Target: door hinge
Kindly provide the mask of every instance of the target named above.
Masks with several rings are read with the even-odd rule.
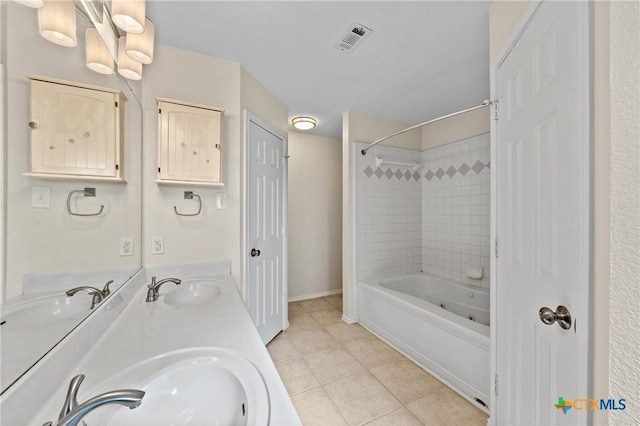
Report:
[[[118,170],[119,170],[119,165],[117,164],[115,164],[115,169]]]
[[[494,254],[497,259],[499,257],[498,250],[498,238],[497,236],[494,240]]]
[[[118,101],[115,101],[115,107],[117,108],[119,106]]]
[[[494,120],[498,121],[497,120],[499,119],[498,114],[498,100],[495,100],[491,102],[492,108],[493,106],[494,116]]]
[[[161,114],[161,109],[158,109],[158,113]]]
[[[498,394],[498,375],[496,374],[494,378],[494,390],[496,397]]]

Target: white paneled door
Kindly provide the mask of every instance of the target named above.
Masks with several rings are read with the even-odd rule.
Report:
[[[254,116],[247,114],[247,154],[246,251],[246,302],[248,310],[265,344],[271,340],[286,327],[286,311],[285,219],[286,139],[276,133]]]
[[[496,359],[496,403],[493,415],[495,424],[514,425],[586,424],[588,411],[564,407],[564,401],[593,397],[588,395],[589,273],[590,216],[589,47],[589,5],[585,2],[541,2],[496,71],[496,86],[498,98],[498,118],[495,129],[497,154],[496,175],[496,234],[498,239],[496,285],[497,290]]]

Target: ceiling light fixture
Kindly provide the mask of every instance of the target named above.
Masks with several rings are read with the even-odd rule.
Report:
[[[154,46],[154,37],[155,29],[153,23],[147,18],[145,22],[144,32],[140,34],[129,33],[126,38],[126,54],[134,60],[143,64],[149,64],[153,62]]]
[[[77,45],[76,24],[76,16],[74,4],[71,0],[64,1],[46,0],[41,8],[38,9],[39,25],[40,34],[46,39],[56,44],[67,47],[73,47]]]
[[[299,116],[292,118],[291,123],[294,128],[301,130],[309,130],[315,128],[317,124],[317,120],[315,118],[307,116]]]
[[[89,69],[101,74],[110,75],[114,73],[114,61],[109,50],[95,28],[87,28],[85,40],[86,48],[86,64]]]
[[[111,16],[113,21],[119,28],[128,33],[139,34],[143,34],[145,27],[145,0],[112,0],[112,7]]]
[[[142,77],[142,70],[143,66],[142,63],[136,61],[129,57],[126,53],[126,36],[121,36],[118,42],[118,73],[124,77],[131,80],[140,80]]]

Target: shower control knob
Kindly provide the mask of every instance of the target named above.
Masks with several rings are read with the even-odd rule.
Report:
[[[569,310],[565,306],[559,305],[554,313],[550,308],[546,307],[542,307],[539,311],[539,316],[542,322],[548,325],[551,325],[557,322],[559,326],[563,329],[570,329],[572,324],[572,319]]]
[[[254,248],[252,248],[250,253],[251,257],[255,257],[260,256],[261,252],[261,251]]]

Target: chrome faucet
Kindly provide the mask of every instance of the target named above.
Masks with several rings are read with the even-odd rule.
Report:
[[[148,284],[148,290],[146,300],[146,302],[152,302],[157,300],[159,295],[158,293],[159,287],[168,282],[172,282],[177,285],[181,285],[181,280],[176,278],[167,278],[156,282],[156,276],[152,276],[152,280],[150,284]]]
[[[80,385],[84,378],[84,375],[77,375],[71,381],[64,404],[59,416],[56,426],[77,426],[84,417],[90,412],[103,405],[112,404],[119,404],[134,409],[140,405],[145,392],[140,390],[126,389],[112,391],[101,394],[89,399],[82,404],[78,404],[76,397]],[[53,422],[47,422],[42,426],[53,426]]]
[[[110,284],[112,284],[114,280],[109,280],[105,285],[101,291],[97,288],[89,286],[83,286],[77,287],[67,291],[66,294],[69,297],[74,295],[78,292],[86,292],[93,296],[92,303],[90,309],[93,309],[107,297],[111,292],[109,288]]]

